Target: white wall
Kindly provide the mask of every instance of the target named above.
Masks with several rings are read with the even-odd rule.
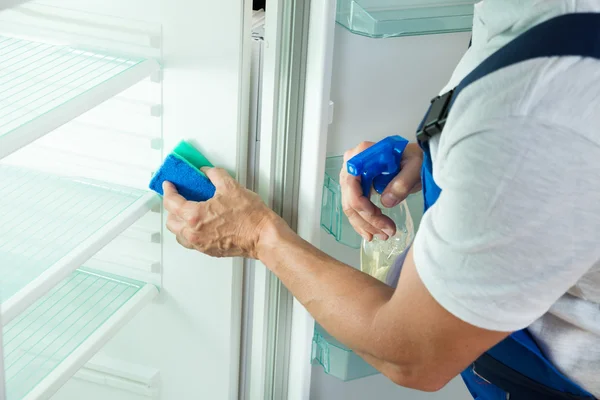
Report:
[[[453,69],[468,46],[469,33],[384,39],[371,39],[352,34],[338,25],[336,32],[331,98],[335,105],[334,120],[329,130],[328,145],[328,155],[339,155],[364,140],[376,141],[393,134],[398,134],[414,140],[414,132],[430,101],[445,85]],[[400,388],[380,374],[349,382],[343,382],[325,374],[319,365],[312,368],[311,400],[359,400],[366,399],[389,400],[413,400],[428,399],[451,400],[467,400],[471,398],[460,379],[456,379],[440,392],[431,394]],[[338,244],[324,233],[321,248],[343,262],[356,266],[358,262],[358,251],[352,251]]]

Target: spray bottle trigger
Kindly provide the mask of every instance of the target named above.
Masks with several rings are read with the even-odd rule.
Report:
[[[409,142],[405,139],[397,135],[388,137],[384,139],[351,158],[347,163],[347,170],[349,174],[361,177],[361,188],[365,197],[370,198],[371,188],[374,188],[380,194],[399,172],[402,154]]]

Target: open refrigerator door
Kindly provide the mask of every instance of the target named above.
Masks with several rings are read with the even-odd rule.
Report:
[[[430,100],[445,84],[456,64],[467,49],[472,21],[474,1],[433,0],[420,2],[407,0],[333,0],[311,5],[308,48],[308,65],[305,86],[301,192],[299,207],[299,233],[307,240],[331,256],[355,268],[360,268],[359,250],[361,238],[354,232],[342,210],[339,177],[344,152],[367,140],[376,142],[390,135],[400,135],[414,142],[414,131]],[[299,383],[290,385],[289,399],[314,400],[337,398],[356,400],[375,396],[380,400],[399,398],[407,399],[438,398],[468,399],[469,395],[460,379],[456,379],[438,394],[427,394],[398,387],[319,326],[299,303],[294,302],[292,329],[292,346],[289,378]],[[417,230],[422,215],[423,203],[419,193],[410,196],[406,201]],[[306,360],[312,359],[312,368]],[[314,194],[323,195],[315,200]]]

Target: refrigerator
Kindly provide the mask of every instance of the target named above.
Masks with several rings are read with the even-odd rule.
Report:
[[[326,168],[344,151],[363,140],[377,140],[395,133],[414,140],[413,130],[431,98],[441,89],[468,44],[473,1],[407,0],[267,1],[265,14],[253,12],[250,0],[0,0],[0,314],[1,334],[0,399],[181,400],[195,399],[300,400],[378,398],[426,399],[468,399],[459,380],[439,393],[426,395],[396,387],[320,329],[307,312],[260,262],[242,259],[217,259],[181,248],[167,230],[160,197],[148,189],[148,183],[162,161],[182,139],[191,142],[215,164],[228,170],[239,182],[258,192],[303,238],[337,258],[357,267],[358,252],[340,232],[346,227]]]

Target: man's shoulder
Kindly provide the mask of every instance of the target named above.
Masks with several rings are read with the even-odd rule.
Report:
[[[538,124],[551,125],[556,127],[566,135],[570,135],[574,132],[600,144],[600,135],[596,128],[600,123],[600,115],[597,111],[597,105],[600,98],[600,60],[575,57],[534,59],[501,69],[475,82],[463,90],[455,101],[444,132],[444,142],[448,143],[462,140],[467,136],[483,129],[498,128],[510,123],[513,127],[533,121]]]

